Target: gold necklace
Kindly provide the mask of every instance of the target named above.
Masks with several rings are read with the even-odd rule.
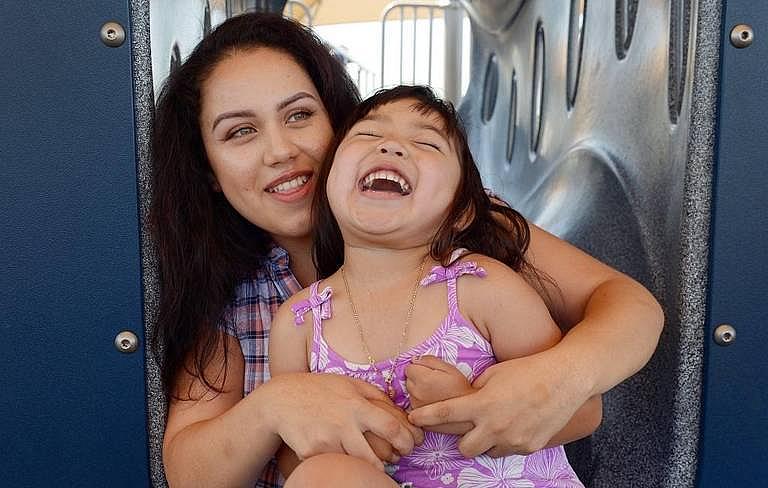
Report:
[[[397,359],[400,355],[406,339],[409,326],[412,316],[419,285],[428,256],[423,259],[419,268],[417,278],[415,282],[410,296],[409,307],[396,354],[392,361],[392,365],[386,375],[376,367],[375,362],[364,337],[364,332],[360,320],[359,315],[352,296],[343,265],[341,268],[341,273],[349,303],[351,306],[354,322],[359,332],[361,342],[363,349],[367,356],[370,365],[376,373],[381,376],[386,386],[386,392],[390,399],[394,399],[395,393],[392,383],[394,379],[394,371],[397,363]]]

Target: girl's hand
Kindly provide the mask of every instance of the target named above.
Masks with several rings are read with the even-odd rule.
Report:
[[[485,452],[495,457],[511,454],[528,454],[544,447],[567,424],[574,414],[590,398],[590,393],[583,393],[577,377],[573,377],[571,368],[553,353],[555,348],[534,355],[506,361],[488,368],[474,383],[475,393],[425,406],[414,410],[408,416],[414,424],[425,428],[451,422],[471,422],[476,426],[459,441],[459,449],[465,457],[474,457]]]
[[[383,464],[362,434],[368,431],[389,442],[393,450],[401,454],[409,454],[415,445],[423,442],[423,432],[409,423],[404,415],[399,415],[385,394],[373,386],[362,381],[338,375],[326,374],[292,373],[278,376],[260,387],[266,402],[260,414],[268,416],[270,427],[302,460],[321,453],[345,453],[368,461],[379,469],[383,469]]]
[[[441,401],[465,395],[474,392],[472,386],[464,375],[454,366],[434,356],[423,356],[419,358],[414,358],[406,368],[406,387],[410,396],[411,406],[415,408]]]

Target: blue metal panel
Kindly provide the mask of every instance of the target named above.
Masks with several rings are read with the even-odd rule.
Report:
[[[0,395],[0,460],[3,486],[148,486],[148,474],[143,349],[126,356],[113,347],[114,336],[127,328],[142,336],[142,322],[130,40],[118,48],[108,48],[100,41],[99,30],[104,21],[115,20],[130,29],[127,1],[94,0],[74,2],[3,2],[0,17],[0,167],[2,190],[0,194],[0,310],[0,364],[3,386]]]
[[[745,0],[728,0],[723,27],[721,103],[719,118],[719,138],[714,191],[711,255],[710,307],[706,340],[706,361],[703,424],[699,472],[699,487],[764,486],[768,477],[768,355],[765,350],[768,339],[766,293],[768,274],[768,258],[766,244],[768,240],[768,139],[765,134],[768,118],[768,3]],[[749,23],[756,33],[755,41],[749,48],[737,49],[730,44],[730,30],[739,23]],[[717,346],[712,340],[713,328],[722,323],[732,324],[738,333],[735,342],[727,347]]]

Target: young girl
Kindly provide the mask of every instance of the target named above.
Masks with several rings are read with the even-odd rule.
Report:
[[[272,325],[270,360],[272,375],[306,371],[341,374],[365,380],[381,388],[404,411],[473,392],[472,381],[495,362],[537,353],[559,342],[560,333],[537,289],[543,291],[542,278],[524,257],[529,238],[528,225],[517,212],[488,198],[452,106],[437,99],[427,87],[400,87],[378,92],[359,107],[339,135],[334,158],[321,169],[315,203],[315,261],[321,276],[328,277],[293,296],[279,311]],[[427,432],[423,443],[406,456],[394,456],[387,472],[404,487],[547,486],[574,487],[582,485],[568,463],[561,445],[522,456],[464,458],[459,450],[460,435],[473,426],[446,424]],[[372,468],[344,463],[339,461],[324,468],[326,476],[333,470],[355,469],[359,480],[370,488],[382,477]],[[601,413],[598,396],[590,402],[595,427],[599,422]],[[420,368],[429,372],[417,382],[409,379]],[[380,440],[369,433],[372,450]],[[292,466],[284,457],[283,469],[288,472]]]

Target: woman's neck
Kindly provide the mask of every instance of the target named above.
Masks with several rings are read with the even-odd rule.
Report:
[[[371,289],[376,287],[399,286],[400,282],[412,280],[415,272],[429,255],[429,246],[424,246],[400,250],[360,247],[345,245],[345,258],[344,265],[346,275],[359,284]]]
[[[300,238],[278,238],[273,236],[274,241],[287,252],[289,256],[290,268],[296,279],[302,287],[306,287],[317,279],[317,273],[311,257],[311,250],[312,242],[310,237]]]

